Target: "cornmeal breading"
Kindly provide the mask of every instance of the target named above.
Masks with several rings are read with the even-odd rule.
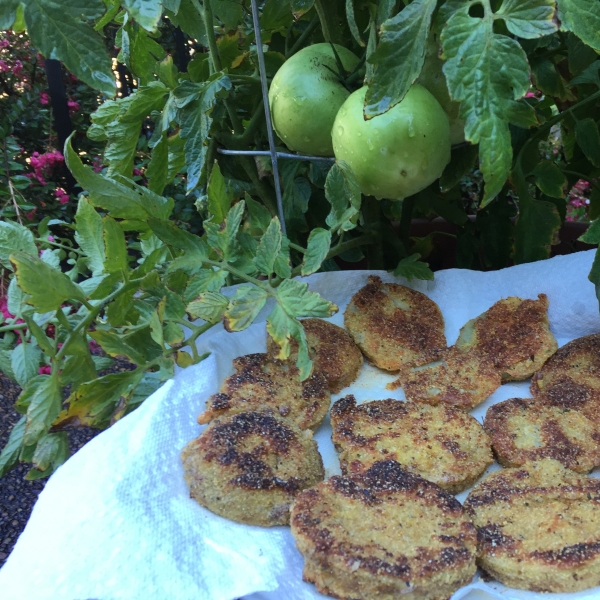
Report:
[[[579,411],[544,404],[537,399],[514,398],[494,405],[488,409],[484,422],[485,429],[491,437],[494,450],[500,464],[506,467],[519,467],[527,462],[548,458],[556,459],[565,467],[579,473],[587,473],[600,464],[600,436],[596,424]]]
[[[540,461],[528,463],[522,467],[494,472],[474,488],[465,501],[465,508],[477,527],[479,542],[478,565],[507,586],[541,592],[568,593],[600,585],[600,480],[576,474],[552,459],[544,459]]]
[[[421,364],[423,354],[429,350],[446,347],[443,318],[438,306],[424,294],[401,285],[389,283],[384,284],[379,277],[369,276],[369,283],[357,292],[352,298],[344,314],[345,326],[365,356],[378,367],[390,371],[395,371]]]
[[[401,372],[398,380],[388,385],[388,390],[402,386],[407,399],[436,405],[441,403],[465,409],[469,409],[481,403],[501,385],[501,375],[486,356],[475,350],[461,350],[454,346],[450,348],[430,352],[424,359],[428,363]]]
[[[313,362],[313,370],[322,373],[327,381],[328,386],[331,393],[336,393],[349,385],[357,378],[363,363],[362,354],[348,333],[342,328],[321,319],[311,318],[301,321],[305,331],[310,357]],[[280,349],[270,336],[267,336],[267,350],[270,356],[276,359]],[[297,342],[293,339],[291,343],[292,348],[288,360],[295,364],[297,357]]]
[[[405,469],[437,484],[451,493],[457,493],[471,486],[493,461],[489,439],[482,427],[472,416],[461,410],[446,406],[432,406],[425,404],[390,399],[367,402],[357,406],[354,396],[349,395],[333,404],[331,411],[332,440],[340,454],[340,465],[344,474],[353,475],[367,469],[376,462],[382,460],[395,460]]]
[[[190,489],[190,495],[200,504],[218,515],[243,523],[266,526],[289,524],[289,507],[294,498],[302,490],[312,486],[325,478],[322,461],[310,431],[302,431],[279,417],[265,413],[249,412],[234,415],[213,421],[198,438],[190,442],[181,453],[185,479]]]
[[[226,378],[222,384],[218,393],[208,398],[206,410],[197,418],[199,423],[204,424],[219,416],[258,410],[269,410],[287,419],[302,429],[315,429],[321,422],[327,413],[330,403],[330,395],[323,375],[317,371],[301,383],[298,369],[291,363],[269,359],[267,354],[257,353],[236,358],[233,362],[236,373]]]
[[[496,369],[500,371],[503,381],[521,380],[526,379],[539,369],[557,349],[557,343],[549,328],[548,315],[548,297],[544,294],[539,294],[538,300],[526,300],[516,297],[510,297],[497,302],[483,314],[465,324],[455,345],[463,350],[473,349],[491,359]]]
[[[352,477],[334,476],[299,495],[292,507],[291,525],[296,544],[305,559],[304,580],[315,584],[320,592],[341,599],[360,599],[395,600],[400,597],[425,600],[444,599],[470,581],[475,572],[476,532],[471,522],[464,516],[461,504],[438,486],[403,470],[396,461],[380,461],[363,473]]]

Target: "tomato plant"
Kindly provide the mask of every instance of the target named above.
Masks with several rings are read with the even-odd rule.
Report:
[[[101,173],[81,161],[83,142],[76,137],[61,151],[80,189],[77,211],[59,224],[47,218],[31,223],[0,221],[0,263],[3,269],[0,368],[24,388],[16,407],[23,414],[0,457],[0,475],[19,460],[32,462],[31,478],[46,476],[68,456],[64,429],[81,423],[104,428],[128,413],[179,367],[199,362],[194,340],[219,321],[235,332],[248,326],[270,297],[269,330],[287,355],[292,337],[300,343],[299,364],[304,377],[311,369],[298,316],[328,316],[336,307],[310,292],[297,276],[338,268],[337,257],[352,263],[366,258],[370,268],[384,268],[406,277],[434,278],[426,262],[433,239],[410,237],[411,218],[440,216],[456,226],[458,267],[488,269],[547,258],[567,213],[567,199],[576,183],[587,181],[589,218],[599,218],[600,120],[600,3],[593,0],[267,0],[258,3],[267,80],[293,66],[295,55],[320,43],[340,49],[327,81],[350,92],[365,86],[362,116],[374,127],[400,109],[418,78],[434,95],[445,90],[464,127],[464,143],[456,145],[441,176],[421,191],[397,200],[417,189],[364,189],[392,200],[361,194],[359,165],[284,159],[279,161],[286,235],[279,224],[272,165],[269,158],[224,154],[228,151],[264,151],[269,149],[250,0],[89,0],[83,4],[50,0],[5,0],[0,15],[0,30],[26,31],[41,56],[58,58],[75,77],[97,91],[101,103],[91,117],[88,138],[104,145]],[[324,116],[336,108],[316,100],[297,126],[325,131]],[[123,355],[137,366],[133,371],[97,377],[107,359]],[[594,219],[583,240],[600,243],[600,223]],[[279,150],[286,151],[284,131],[274,108]],[[16,122],[7,121],[0,132],[5,149]],[[134,93],[118,96],[124,78],[136,83]],[[104,363],[88,349],[92,340],[105,351]],[[135,158],[141,150],[147,153],[141,180]],[[243,283],[231,298],[221,291],[224,285]],[[589,276],[600,285],[600,259]],[[10,156],[0,175],[4,183],[12,166]],[[355,66],[344,62],[350,53],[359,59]],[[422,183],[439,175],[439,164]],[[554,152],[545,153],[550,138]]]

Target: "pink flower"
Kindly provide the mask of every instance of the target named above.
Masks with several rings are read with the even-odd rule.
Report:
[[[93,163],[92,167],[94,172],[99,173],[97,172],[101,172],[104,166],[103,165],[100,157],[96,157],[96,158]]]
[[[64,189],[60,188],[56,188],[55,192],[54,193],[59,203],[59,204],[64,205],[68,203],[70,199],[68,194]]]
[[[70,115],[74,114],[75,112],[79,111],[80,107],[79,103],[73,100],[68,100],[68,102],[67,103]]]
[[[10,45],[9,40],[5,39],[1,39],[3,40],[0,40],[0,48],[5,48],[9,46]]]
[[[89,348],[92,353],[100,351],[101,349],[100,345],[94,340],[90,340],[89,343]]]
[[[39,367],[38,373],[41,374],[45,374],[50,375],[52,371],[52,369],[50,365],[44,365],[46,366]]]
[[[49,242],[54,242],[55,240],[54,236],[50,235],[49,235],[47,239],[48,239]]]
[[[7,297],[5,296],[1,298],[0,299],[0,311],[4,317],[6,319],[10,319],[14,318],[14,315],[10,313],[7,307]]]
[[[40,95],[40,102],[42,105],[46,105],[49,104],[50,100],[50,99],[49,95],[45,92],[41,92]]]
[[[25,214],[26,218],[30,221],[34,221],[32,220],[34,219],[36,214],[37,208],[34,208],[29,212]]]
[[[143,174],[141,170],[137,168],[134,168],[133,171],[133,176],[142,176]]]
[[[20,60],[16,60],[14,65],[12,71],[15,76],[20,76],[23,70],[23,66]]]
[[[10,68],[6,62],[4,60],[0,60],[0,72],[6,72],[10,70]]]

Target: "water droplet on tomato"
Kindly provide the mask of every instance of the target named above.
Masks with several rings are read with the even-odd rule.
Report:
[[[339,127],[338,125],[337,132],[340,137],[341,136],[344,134],[344,128],[340,125]]]

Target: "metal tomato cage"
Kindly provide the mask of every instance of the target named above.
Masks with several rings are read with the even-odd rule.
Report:
[[[268,98],[268,87],[264,59],[257,0],[251,0],[252,14],[260,76],[269,145],[269,150],[265,151],[253,150],[245,151],[218,149],[219,154],[234,155],[270,156],[272,163],[279,220],[281,225],[282,232],[285,234],[286,230],[282,199],[281,186],[279,177],[278,158],[282,158],[308,161],[335,162],[334,158],[301,155],[289,153],[277,152],[275,145],[272,125],[270,108]]]

